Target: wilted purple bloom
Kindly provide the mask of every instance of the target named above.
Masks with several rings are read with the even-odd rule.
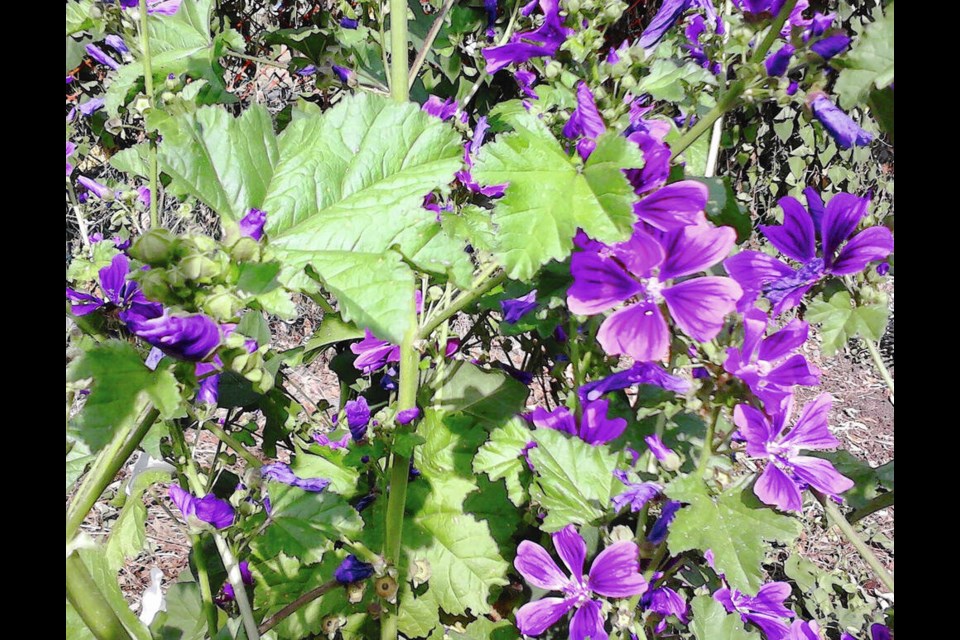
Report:
[[[261,475],[264,480],[272,481],[281,483],[296,487],[309,492],[321,492],[330,484],[330,480],[325,478],[316,478],[304,479],[297,476],[287,464],[279,462],[261,466],[260,471]]]
[[[522,634],[533,636],[539,635],[562,618],[571,609],[576,609],[569,626],[569,640],[607,640],[608,635],[605,629],[605,617],[602,613],[603,601],[597,597],[622,598],[643,594],[649,587],[639,570],[639,549],[633,541],[620,541],[606,547],[594,560],[588,573],[583,572],[587,551],[585,541],[571,524],[552,535],[554,546],[571,576],[567,577],[542,546],[528,540],[522,541],[518,548],[514,566],[530,584],[544,590],[561,592],[563,597],[547,597],[524,605],[516,613],[516,623]]]
[[[448,358],[452,357],[459,349],[461,344],[459,338],[448,338],[445,347],[444,352],[444,356]]]
[[[405,425],[419,418],[421,413],[419,408],[416,407],[399,411],[396,415],[396,421],[398,424]]]
[[[339,23],[341,27],[352,30],[357,28],[360,23],[356,20],[345,16],[340,19]]]
[[[366,437],[367,428],[371,416],[369,407],[366,400],[363,396],[359,396],[357,400],[345,402],[344,409],[349,429],[354,440],[359,442]]]
[[[790,631],[790,619],[796,614],[782,604],[790,596],[791,588],[789,584],[784,582],[772,582],[762,586],[755,597],[725,587],[717,590],[713,595],[714,599],[722,604],[728,613],[738,613],[744,622],[753,624],[762,630],[767,640],[784,640]]]
[[[628,388],[640,384],[654,385],[678,393],[686,393],[690,388],[689,382],[670,374],[661,366],[653,363],[637,362],[629,369],[615,373],[599,380],[584,384],[579,388],[578,393],[583,403],[596,400],[609,392]]]
[[[660,515],[651,527],[647,537],[647,541],[653,544],[660,544],[666,539],[670,525],[676,517],[676,514],[682,506],[682,502],[669,500],[662,506]]]
[[[107,198],[109,196],[113,195],[113,192],[106,186],[92,179],[85,176],[79,176],[77,180],[79,184],[86,188],[91,193],[101,199]]]
[[[536,299],[537,290],[534,289],[525,295],[519,298],[501,301],[501,308],[503,312],[503,320],[509,324],[514,324],[523,316],[534,309],[538,306]]]
[[[484,0],[484,9],[487,14],[487,26],[486,35],[491,39],[495,34],[493,27],[496,20],[498,9],[498,0]]]
[[[795,81],[791,81],[785,91],[786,95],[793,96],[797,91],[800,85]]]
[[[657,13],[641,34],[638,44],[645,49],[650,49],[659,43],[666,34],[676,23],[684,12],[692,8],[703,8],[709,17],[716,20],[716,12],[711,0],[664,0]]]
[[[374,502],[377,497],[375,493],[371,493],[364,496],[357,501],[354,507],[357,512],[361,512],[367,507]]]
[[[849,46],[851,41],[850,37],[844,34],[835,34],[819,40],[809,47],[810,49],[819,55],[826,61],[837,55],[845,51]]]
[[[701,37],[706,30],[706,21],[701,15],[697,14],[691,18],[684,30],[684,35],[687,42],[682,45],[687,51],[691,58],[701,66],[716,75],[722,71],[722,65],[718,62],[714,62],[710,60],[700,40]],[[717,33],[722,33],[723,22],[719,20],[716,23],[716,29]]]
[[[663,462],[672,456],[678,455],[671,449],[665,445],[659,435],[654,434],[644,438],[645,443],[647,444],[651,452],[658,461]]]
[[[538,0],[538,4],[544,16],[543,24],[537,29],[531,32],[516,33],[511,37],[510,42],[502,45],[483,49],[482,53],[487,62],[486,73],[493,74],[510,64],[518,64],[535,57],[553,56],[562,44],[574,31],[563,25],[564,18],[560,16],[560,0]],[[536,4],[532,1],[524,8],[524,15],[529,15]]]
[[[241,236],[250,237],[256,241],[260,241],[263,235],[263,231],[266,220],[266,213],[256,208],[251,208],[247,214],[239,221],[239,230]]]
[[[659,307],[664,301],[676,325],[686,334],[699,341],[711,340],[720,332],[727,314],[733,311],[743,291],[734,279],[717,276],[701,276],[674,283],[670,281],[704,271],[724,258],[735,242],[735,231],[728,227],[717,228],[705,222],[653,235],[639,228],[628,241],[609,247],[598,243],[574,254],[571,260],[572,285],[567,292],[568,308],[575,314],[594,315],[627,303],[603,321],[597,336],[598,341],[608,355],[626,354],[640,362],[663,360],[669,353],[670,331]]]
[[[871,640],[891,640],[892,636],[888,627],[885,625],[879,623],[875,623],[870,626],[870,636]],[[850,634],[845,633],[841,636],[841,640],[856,640],[856,638]],[[800,637],[800,640],[807,640],[807,637]],[[794,640],[792,637],[788,640]]]
[[[464,154],[464,161],[467,168],[456,173],[455,177],[469,190],[492,198],[503,196],[506,188],[506,184],[486,186],[481,186],[473,179],[471,171],[473,164],[473,156],[477,154],[484,140],[486,132],[489,128],[488,119],[484,116],[478,119],[472,139],[465,147]],[[448,206],[448,210],[452,210],[452,206]],[[439,207],[437,210],[439,219]]]
[[[176,14],[181,6],[182,0],[147,0],[148,9],[147,10],[148,15],[154,15],[171,16]]]
[[[361,561],[354,555],[350,553],[342,562],[335,571],[334,577],[339,584],[348,584],[365,580],[374,574],[374,569],[373,565]]]
[[[848,149],[852,146],[866,146],[873,140],[874,136],[864,130],[824,94],[817,94],[810,104],[813,115],[818,119],[831,136],[841,148]]]
[[[883,262],[878,264],[876,268],[876,273],[881,276],[885,276],[889,273],[890,267],[889,262]]]
[[[537,100],[540,98],[533,89],[533,86],[537,78],[533,72],[528,70],[520,69],[513,74],[522,93],[528,98]]]
[[[644,157],[644,166],[640,169],[631,169],[624,172],[633,187],[636,194],[640,195],[661,188],[669,177],[671,150],[663,140],[670,130],[670,124],[660,120],[649,120],[643,117],[650,107],[642,107],[635,100],[630,109],[630,125],[624,133],[628,139],[639,147]],[[702,199],[705,206],[707,198],[707,190],[703,188],[698,196],[690,189],[697,189],[689,185],[683,186],[687,183],[682,181],[671,185],[667,189],[687,188],[688,195],[694,194],[696,198],[688,204],[695,205]],[[691,217],[686,208],[682,209],[681,221],[686,224]],[[650,207],[651,202],[639,208]],[[639,209],[636,204],[633,210]]]
[[[805,356],[796,352],[807,340],[810,325],[798,319],[794,319],[777,331],[765,337],[769,320],[765,312],[753,307],[743,315],[744,335],[742,347],[729,347],[723,369],[744,381],[768,409],[782,408],[788,397],[793,394],[793,385],[814,386],[820,383],[820,370],[808,362]]]
[[[76,145],[70,141],[66,141],[66,176],[68,177],[72,174],[73,167],[72,163],[69,161],[69,157],[74,153],[76,149]]]
[[[254,584],[253,574],[250,570],[248,561],[241,561],[238,566],[241,576],[241,580],[243,584],[250,586]],[[221,604],[235,600],[235,593],[232,584],[228,581],[223,584],[223,598],[217,601]]]
[[[66,288],[66,296],[72,304],[71,311],[76,316],[86,315],[102,307],[117,308],[123,313],[132,310],[135,314],[162,313],[162,305],[147,300],[136,281],[126,279],[130,269],[129,259],[122,253],[113,257],[111,264],[98,270],[100,288],[104,298],[99,298],[90,294],[79,292],[70,288]]]
[[[346,84],[350,84],[355,78],[355,74],[352,70],[336,65],[332,65],[332,69],[335,74],[342,82]]]
[[[168,491],[169,496],[188,523],[191,516],[195,517],[199,520],[211,524],[217,529],[222,529],[230,526],[234,518],[234,510],[228,502],[218,499],[212,494],[207,494],[202,498],[198,498],[176,485],[171,484]]]
[[[814,621],[809,622],[800,620],[795,620],[792,624],[788,633],[785,637],[785,640],[821,640],[821,636],[819,632],[819,625]],[[848,639],[853,640],[848,634],[844,634],[840,640]]]
[[[533,381],[533,374],[514,367],[512,365],[500,362],[495,362],[494,365],[501,369],[513,378],[526,385],[530,385]]]
[[[328,447],[332,450],[347,449],[351,438],[351,434],[344,434],[340,440],[335,441],[330,439],[329,435],[326,433],[314,433],[313,438],[316,443],[322,446]]]
[[[784,212],[783,225],[761,226],[760,230],[773,245],[788,257],[801,263],[796,269],[776,258],[758,251],[743,251],[724,261],[725,270],[743,287],[744,293],[737,306],[742,310],[749,308],[761,293],[774,305],[772,314],[776,315],[799,305],[804,295],[812,286],[825,277],[849,275],[863,271],[869,263],[886,258],[893,251],[893,236],[889,229],[882,226],[871,227],[850,238],[865,215],[870,202],[870,196],[860,197],[846,193],[835,194],[826,206],[813,188],[804,189],[809,211],[793,197],[780,198],[779,205]],[[817,235],[821,238],[822,254],[817,256]]]
[[[121,54],[129,53],[129,49],[126,45],[123,39],[118,35],[113,34],[105,36],[105,43],[113,48]]]
[[[627,424],[623,418],[607,418],[609,403],[606,399],[584,404],[582,417],[578,428],[575,416],[567,408],[562,406],[548,412],[541,407],[537,407],[528,417],[537,428],[549,428],[561,431],[577,437],[594,446],[612,441],[621,435],[625,429]]]
[[[634,483],[629,481],[628,474],[622,470],[615,470],[612,474],[628,488],[621,493],[611,498],[615,511],[619,512],[624,506],[629,505],[632,512],[639,512],[649,501],[657,496],[662,491],[662,487],[658,484],[653,482],[646,482]]]
[[[66,79],[65,84],[70,84],[74,82],[75,80],[75,78],[74,77],[70,75],[66,75]]]
[[[136,189],[138,195],[138,199],[144,207],[149,207],[151,202],[151,193],[149,187],[145,186],[141,186]]]
[[[361,371],[364,375],[368,375],[384,367],[389,362],[400,362],[400,347],[383,340],[378,339],[366,328],[364,339],[350,346],[351,351],[358,356],[354,361],[354,367]]]
[[[101,108],[102,108],[105,102],[103,98],[93,98],[78,106],[77,108],[83,115],[88,117]]]
[[[572,140],[582,136],[590,140],[594,140],[605,132],[606,128],[603,120],[596,105],[595,99],[588,85],[581,80],[576,88],[577,105],[564,127],[562,132],[565,137]],[[581,156],[585,160],[589,153],[585,155],[581,152]]]
[[[750,456],[769,461],[754,487],[755,495],[766,504],[776,506],[785,511],[800,511],[802,507],[802,490],[808,485],[831,497],[835,497],[853,487],[853,481],[838,473],[830,462],[821,458],[800,455],[800,449],[819,450],[837,448],[840,443],[830,432],[827,420],[832,400],[828,393],[824,393],[805,406],[795,424],[787,433],[782,434],[791,417],[794,400],[789,396],[784,409],[771,412],[772,420],[750,405],[738,404],[734,412],[734,422],[747,442],[746,453]]]
[[[88,44],[85,48],[88,55],[95,60],[113,70],[118,70],[121,64],[112,58],[101,49],[93,44]]]
[[[778,77],[784,75],[787,71],[792,57],[796,48],[789,44],[785,44],[776,51],[776,52],[769,54],[764,63],[769,76],[774,77]]]
[[[312,75],[316,73],[318,69],[315,65],[310,64],[296,71],[297,75],[304,77]]]
[[[642,608],[660,614],[662,618],[655,627],[655,632],[659,634],[665,630],[667,625],[667,619],[670,615],[674,615],[685,625],[688,621],[688,605],[681,595],[671,588],[664,586],[660,586],[647,591],[640,600]],[[655,572],[652,576],[653,581],[659,580],[663,576],[663,572]]]
[[[216,350],[221,341],[221,333],[218,324],[208,316],[199,313],[195,314],[174,315],[168,310],[140,305],[121,313],[121,318],[133,334],[172,357],[183,360],[196,361],[204,360]]]
[[[427,100],[422,106],[422,110],[430,115],[438,118],[443,122],[455,116],[458,108],[458,102],[452,97],[444,100],[434,95],[430,95]]]

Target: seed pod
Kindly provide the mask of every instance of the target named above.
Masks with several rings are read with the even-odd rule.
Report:
[[[395,602],[398,586],[396,580],[389,575],[380,578],[376,581],[375,586],[376,592],[378,596],[390,602]]]

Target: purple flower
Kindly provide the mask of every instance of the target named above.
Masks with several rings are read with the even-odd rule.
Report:
[[[105,43],[121,54],[129,53],[129,50],[121,36],[113,34],[105,36]]]
[[[491,38],[495,35],[493,28],[497,16],[498,8],[498,4],[497,0],[484,0],[484,9],[487,14],[487,26],[486,35]]]
[[[589,571],[585,575],[586,543],[572,524],[552,535],[554,546],[572,577],[567,577],[542,546],[526,539],[520,543],[514,565],[529,583],[541,589],[561,592],[563,597],[547,597],[524,605],[516,612],[516,623],[522,634],[535,636],[541,634],[572,609],[576,609],[570,624],[569,640],[608,640],[602,608],[604,602],[598,597],[621,598],[644,594],[649,585],[640,573],[638,559],[639,549],[633,541],[619,541],[605,548],[594,560]]]
[[[458,102],[452,97],[444,100],[434,95],[430,95],[427,100],[422,106],[422,110],[430,115],[440,119],[442,122],[450,119],[456,115],[458,108]]]
[[[101,49],[93,44],[88,44],[85,48],[88,55],[95,60],[113,70],[118,70],[121,64],[112,58]]]
[[[335,74],[344,84],[350,84],[354,81],[355,77],[355,73],[351,70],[337,65],[332,65],[332,69]]]
[[[809,622],[800,620],[795,620],[792,624],[787,635],[785,636],[785,640],[821,640],[819,629],[819,625],[814,621]],[[842,639],[851,637],[845,633]]]
[[[350,553],[342,562],[335,571],[334,577],[339,584],[348,584],[365,580],[374,574],[374,568],[371,564],[361,561],[354,555]]]
[[[629,369],[611,374],[605,378],[582,385],[578,391],[582,403],[597,400],[608,392],[624,389],[640,384],[654,385],[678,393],[686,393],[690,388],[690,384],[686,381],[670,374],[661,366],[653,363],[637,362]]]
[[[315,65],[310,64],[296,71],[297,75],[304,77],[312,75],[316,73],[318,69]]]
[[[98,198],[103,199],[113,195],[113,192],[108,187],[85,176],[79,176],[77,180],[79,184],[86,188],[87,190]]]
[[[78,106],[77,108],[81,114],[88,117],[105,105],[105,100],[101,98],[93,98]]]
[[[772,413],[772,420],[750,405],[738,404],[734,412],[734,422],[747,443],[746,455],[768,461],[764,471],[754,486],[754,492],[761,501],[786,511],[800,511],[802,507],[802,490],[808,485],[833,498],[853,487],[853,481],[838,473],[830,462],[821,458],[800,455],[800,449],[820,450],[837,448],[840,443],[830,432],[827,420],[832,400],[828,393],[824,393],[805,406],[792,429],[783,435],[784,428],[790,420],[793,406],[792,397],[787,400],[785,408]]]
[[[608,400],[599,400],[584,405],[582,417],[578,428],[575,416],[565,407],[559,407],[550,412],[540,407],[534,409],[528,417],[536,427],[555,429],[578,437],[589,444],[596,446],[614,440],[622,434],[627,425],[626,420],[622,418],[606,418],[609,404]]]
[[[378,339],[366,328],[364,339],[350,346],[351,351],[358,356],[354,361],[354,367],[359,370],[366,376],[386,366],[388,362],[400,362],[400,347],[383,340]]]
[[[795,81],[791,81],[785,91],[786,95],[791,96],[795,95],[799,87],[799,83]]]
[[[619,512],[624,506],[629,505],[632,512],[639,512],[649,501],[657,496],[662,491],[662,487],[658,484],[653,482],[646,482],[634,483],[629,481],[627,473],[622,470],[615,470],[612,474],[628,488],[621,493],[611,498],[615,511]]]
[[[871,640],[891,640],[892,636],[888,627],[885,625],[879,623],[875,623],[870,626],[870,634]],[[857,640],[853,636],[845,632],[841,637],[841,640]],[[798,640],[807,640],[806,637],[801,636]],[[794,640],[792,637],[788,640]]]
[[[340,19],[339,23],[342,28],[349,29],[353,30],[357,28],[360,23],[356,20],[345,16]]]
[[[101,292],[105,297],[99,298],[90,294],[82,293],[70,288],[66,288],[66,297],[72,302],[71,313],[77,316],[86,315],[105,306],[109,309],[118,307],[122,311],[134,309],[139,313],[162,312],[162,306],[158,303],[150,302],[144,295],[136,281],[126,279],[130,269],[129,259],[123,253],[115,255],[110,264],[98,271]]]
[[[647,120],[643,116],[651,107],[640,107],[635,100],[630,110],[630,125],[624,133],[628,139],[639,147],[644,157],[644,166],[640,169],[631,169],[624,172],[637,194],[641,195],[662,187],[669,177],[671,151],[663,139],[670,130],[669,124],[659,120]],[[703,205],[694,214],[701,212],[707,201],[708,190],[694,186],[703,184],[691,181],[674,183],[668,187],[676,195],[676,189],[686,188],[687,202],[676,200],[676,204],[687,204],[678,212],[679,218],[678,223],[692,223],[689,208],[698,204],[702,199]],[[643,213],[654,204],[655,200],[641,206],[635,205],[634,212]]]
[[[148,15],[154,15],[171,16],[177,13],[181,5],[182,0],[148,0],[147,3],[148,7],[147,11]]]
[[[70,141],[66,141],[66,176],[68,177],[72,174],[73,167],[72,163],[69,161],[69,157],[76,151],[76,145]]]
[[[640,600],[641,606],[645,609],[659,614],[663,617],[657,624],[655,628],[656,633],[660,634],[666,629],[668,616],[674,615],[685,625],[688,621],[688,605],[681,595],[671,588],[665,586],[661,586],[647,591]],[[656,572],[651,577],[655,581],[663,577],[663,572]]]
[[[647,444],[651,452],[658,461],[663,462],[678,455],[674,451],[665,445],[659,435],[654,434],[644,438],[645,443]]]
[[[718,62],[711,61],[701,43],[700,38],[706,30],[706,21],[700,14],[692,16],[684,30],[684,35],[687,43],[682,45],[687,51],[691,58],[695,61],[703,68],[708,70],[715,75],[719,74],[722,70],[722,65]],[[715,32],[719,34],[723,32],[723,25],[722,20],[717,19],[715,22]]]
[[[796,49],[791,44],[785,44],[776,51],[775,53],[769,54],[764,63],[769,77],[778,77],[784,75],[787,71],[792,57]]]
[[[256,208],[251,208],[247,214],[240,220],[239,225],[240,236],[250,237],[259,242],[263,236],[263,231],[266,220],[266,213]]]
[[[791,588],[789,584],[784,582],[774,582],[763,585],[755,596],[749,596],[737,591],[725,587],[717,590],[713,595],[714,599],[722,604],[729,613],[739,613],[743,622],[753,624],[762,630],[767,640],[784,640],[790,631],[789,619],[796,615],[782,603],[790,596]]]
[[[553,56],[562,44],[574,31],[563,25],[564,18],[560,16],[560,0],[538,0],[538,4],[544,16],[543,24],[534,31],[513,34],[509,43],[483,49],[482,53],[487,62],[486,73],[493,74],[510,64],[519,64],[535,57]],[[531,1],[521,12],[528,17],[536,5]]]
[[[252,573],[250,570],[248,561],[241,561],[238,566],[241,576],[242,583],[249,586],[253,586],[254,582]],[[223,598],[217,602],[221,604],[235,600],[235,593],[232,585],[229,581],[224,583],[223,588]]]
[[[321,492],[330,484],[330,480],[325,478],[317,478],[303,479],[298,477],[287,464],[279,462],[261,466],[260,471],[261,475],[264,480],[278,482],[299,488],[304,491],[311,492]]]
[[[358,442],[366,438],[367,428],[371,416],[369,407],[366,400],[363,396],[359,396],[357,400],[345,402],[344,409],[349,429],[354,440]]]
[[[675,518],[677,513],[682,506],[682,502],[669,500],[662,507],[661,514],[651,527],[647,537],[647,541],[653,544],[658,545],[665,541],[669,530],[669,526]]]
[[[850,37],[842,33],[838,33],[821,39],[809,47],[826,61],[837,55],[845,51],[849,46],[851,41]]]
[[[351,434],[344,434],[342,438],[337,441],[331,440],[327,433],[314,433],[313,438],[316,443],[322,446],[328,447],[332,450],[347,449],[351,438]]]
[[[874,136],[864,130],[844,112],[839,108],[824,94],[817,94],[810,104],[813,115],[818,119],[831,136],[841,148],[848,149],[852,146],[866,146],[873,140]]]
[[[465,147],[464,154],[464,161],[467,167],[465,170],[458,171],[454,176],[469,190],[493,198],[502,196],[506,188],[506,184],[486,186],[481,186],[473,179],[471,171],[473,164],[473,156],[477,154],[485,138],[485,134],[489,127],[487,119],[484,115],[478,119],[472,139]],[[439,218],[439,206],[436,210]],[[452,210],[451,206],[448,210]]]
[[[887,262],[883,262],[878,264],[876,268],[876,273],[881,276],[886,276],[889,272],[890,268],[890,264]]]
[[[580,81],[576,87],[577,105],[563,129],[562,134],[569,139],[576,139],[581,136],[588,140],[593,141],[607,130],[596,104],[595,99],[590,89],[585,82]],[[596,145],[578,145],[578,151],[585,161]]]
[[[537,78],[533,72],[528,70],[520,69],[513,74],[516,81],[522,93],[528,98],[535,100],[539,99],[537,93],[533,90],[533,86]]]
[[[626,354],[640,362],[660,361],[669,354],[670,331],[659,307],[664,301],[676,325],[686,334],[699,341],[711,340],[720,332],[727,314],[733,311],[743,291],[734,279],[715,276],[702,276],[671,284],[672,279],[682,278],[706,270],[726,256],[735,241],[735,231],[728,227],[716,228],[704,222],[658,234],[659,239],[639,228],[627,242],[609,247],[596,243],[587,244],[588,249],[574,254],[571,260],[573,283],[567,294],[568,308],[575,314],[594,315],[627,303],[602,322],[597,339],[608,355]]]
[[[734,0],[734,4],[746,14],[759,14],[766,13],[775,16],[780,10],[785,0]],[[806,1],[802,0],[800,4],[806,5]]]
[[[723,266],[745,291],[737,306],[742,310],[751,306],[758,295],[762,294],[774,305],[772,314],[776,315],[799,305],[805,293],[816,283],[829,275],[840,276],[862,272],[870,262],[885,259],[893,251],[893,236],[889,229],[879,226],[869,228],[850,238],[865,215],[870,202],[870,196],[861,198],[847,193],[836,194],[826,206],[814,189],[804,189],[809,211],[791,196],[780,199],[779,205],[784,212],[784,224],[777,226],[760,226],[760,230],[773,245],[788,257],[800,263],[796,269],[776,258],[758,251],[743,251],[727,259]],[[820,235],[822,250],[818,257],[816,237]]]
[[[674,26],[684,12],[691,8],[703,8],[711,19],[716,20],[716,12],[712,4],[712,0],[664,0],[657,13],[641,34],[639,41],[640,46],[646,49],[650,49],[659,43],[670,29]]]
[[[151,200],[151,193],[149,187],[145,186],[141,186],[136,189],[138,195],[138,199],[144,207],[149,207]]]
[[[234,510],[228,502],[218,499],[212,494],[207,494],[202,498],[198,498],[176,485],[171,484],[168,490],[169,496],[183,516],[188,521],[192,517],[212,525],[217,529],[224,529],[232,524],[234,517]]]
[[[537,308],[536,295],[538,290],[534,289],[525,295],[519,298],[501,301],[501,306],[504,321],[509,324],[515,324],[524,315]]]
[[[743,347],[728,347],[724,369],[744,381],[754,393],[770,409],[783,407],[788,397],[792,395],[793,385],[814,386],[820,382],[820,370],[809,363],[805,356],[796,352],[807,340],[810,325],[795,318],[781,329],[764,338],[768,325],[768,316],[759,309],[753,308],[744,314],[744,330]]]
[[[195,314],[173,315],[166,309],[161,310],[157,307],[145,307],[141,305],[121,313],[121,318],[132,333],[146,342],[160,349],[169,356],[183,360],[196,361],[204,360],[214,352],[221,343],[221,332],[217,323],[209,317],[199,313]]]
[[[421,413],[419,408],[416,407],[399,411],[396,415],[396,422],[401,425],[405,425],[419,418]]]

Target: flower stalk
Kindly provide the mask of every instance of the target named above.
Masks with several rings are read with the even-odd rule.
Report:
[[[894,593],[894,579],[865,542],[859,536],[851,524],[843,515],[835,503],[818,491],[812,490],[813,494],[823,507],[827,517],[832,523],[838,527],[843,535],[854,547],[871,568],[877,577],[890,592]]]
[[[131,637],[93,579],[83,561],[77,553],[73,553],[66,559],[66,597],[97,640],[130,640]]]
[[[152,62],[150,48],[148,22],[148,13],[146,0],[139,0],[140,38],[145,90],[150,110],[154,108],[155,97],[153,80]],[[158,227],[158,176],[157,143],[155,137],[150,137],[149,159],[150,211],[150,227]]]

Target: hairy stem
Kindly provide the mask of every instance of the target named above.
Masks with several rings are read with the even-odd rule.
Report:
[[[75,536],[87,514],[138,446],[143,438],[159,417],[159,411],[152,407],[131,434],[129,428],[117,432],[109,446],[100,453],[70,504],[66,517],[66,541],[69,542]]]
[[[424,40],[423,46],[417,55],[409,71],[408,88],[409,90],[415,82],[420,69],[424,63],[427,55],[443,24],[445,18],[456,0],[446,0],[434,20]]]
[[[265,633],[276,626],[285,619],[307,604],[322,596],[337,586],[338,583],[334,579],[321,585],[302,595],[266,620],[258,627],[261,634]]]
[[[894,505],[894,492],[891,491],[877,496],[861,508],[857,509],[847,516],[847,520],[851,525],[876,512]]]
[[[390,28],[391,48],[390,75],[391,79],[390,88],[392,97],[399,102],[407,102],[409,98],[408,69],[408,55],[407,0],[390,0],[391,24]]]
[[[870,548],[859,536],[851,524],[843,515],[832,499],[815,490],[811,489],[814,495],[823,507],[828,519],[839,528],[841,532],[854,547],[871,568],[877,577],[892,594],[894,591],[894,578],[889,573]]]
[[[697,474],[702,478],[705,474],[711,457],[713,453],[713,441],[717,424],[721,411],[721,407],[717,407],[714,411],[711,419],[707,426],[707,430],[704,439],[703,446],[697,468]]]
[[[144,72],[144,82],[149,108],[153,110],[155,97],[154,90],[152,64],[149,39],[148,14],[146,0],[139,0],[141,53]],[[150,209],[150,227],[158,227],[157,203],[159,198],[158,189],[158,176],[157,145],[155,137],[150,137],[149,161]]]
[[[430,337],[434,330],[447,320],[474,302],[486,293],[506,280],[506,274],[502,273],[493,277],[489,276],[497,269],[496,265],[493,265],[480,275],[471,290],[462,294],[448,306],[437,313],[434,317],[430,318],[420,330],[417,336],[420,339],[425,339]]]
[[[83,561],[77,553],[73,553],[66,560],[66,597],[97,640],[130,640],[131,637],[93,579]]]

